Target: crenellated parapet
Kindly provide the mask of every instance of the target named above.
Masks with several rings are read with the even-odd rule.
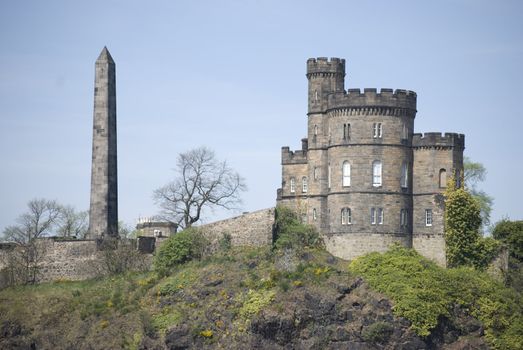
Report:
[[[309,58],[307,61],[307,79],[314,76],[339,75],[345,76],[345,59],[335,58],[320,57],[318,58]]]
[[[290,151],[290,147],[282,147],[282,165],[287,164],[307,164],[307,151],[302,149],[303,150]]]
[[[416,93],[412,91],[399,89],[395,90],[384,88],[379,91],[374,88],[365,88],[363,92],[359,89],[349,89],[346,91],[339,91],[329,94],[327,108],[328,110],[345,109],[360,113],[369,113],[373,110],[381,115],[402,115],[406,114],[414,116],[416,112],[416,107],[417,97]]]
[[[444,134],[437,132],[428,132],[423,134],[421,133],[415,133],[413,136],[412,145],[414,149],[421,148],[453,148],[464,149],[465,145],[465,135],[456,133],[444,133]]]

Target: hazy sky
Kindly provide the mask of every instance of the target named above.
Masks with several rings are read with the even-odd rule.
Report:
[[[117,64],[119,218],[132,225],[138,217],[157,214],[151,193],[172,178],[177,153],[202,145],[208,146],[246,178],[249,190],[243,195],[245,212],[273,206],[281,180],[280,147],[300,148],[300,139],[307,134],[305,61],[310,57],[339,57],[347,59],[346,88],[382,87],[415,90],[419,96],[415,132],[448,131],[466,133],[466,155],[484,164],[489,173],[481,188],[494,197],[493,221],[505,216],[523,220],[522,152],[523,50],[523,1],[434,1],[122,1],[4,1],[0,5],[0,230],[13,223],[30,199],[38,197],[54,199],[82,210],[89,206],[94,71],[94,62],[106,44]],[[223,212],[207,216],[207,221],[224,217]]]

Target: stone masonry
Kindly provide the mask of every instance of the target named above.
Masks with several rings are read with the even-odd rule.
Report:
[[[274,208],[269,208],[245,214],[235,217],[199,226],[205,236],[214,244],[226,234],[230,235],[232,246],[245,246],[258,247],[272,244],[272,229],[274,222]]]
[[[436,133],[414,134],[414,120],[417,112],[416,93],[408,90],[376,89],[344,89],[345,60],[336,58],[319,58],[307,60],[308,98],[308,137],[302,140],[302,150],[290,151],[289,147],[282,147],[282,186],[278,191],[277,202],[295,208],[305,222],[315,225],[323,236],[328,250],[340,258],[351,259],[372,251],[385,251],[392,242],[415,248],[424,255],[445,266],[445,254],[443,218],[444,213],[442,193],[445,189],[448,177],[462,175],[463,163],[464,135],[452,133]]]
[[[91,190],[89,222],[89,239],[99,239],[105,236],[118,236],[118,230],[117,157],[116,103],[116,88],[115,63],[106,47],[104,47],[95,64],[94,112],[93,117],[92,169],[91,178]]]

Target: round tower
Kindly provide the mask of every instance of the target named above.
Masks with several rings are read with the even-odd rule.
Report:
[[[311,58],[307,60],[307,74],[306,74],[308,81],[308,111],[311,113],[323,111],[323,107],[325,107],[326,98],[327,94],[337,91],[344,91],[345,63],[345,59],[333,58],[329,59],[325,57],[320,57],[318,58]]]
[[[393,241],[408,246],[412,246],[412,168],[413,164],[412,135],[416,110],[416,95],[413,91],[384,89],[379,92],[375,89],[366,89],[362,92],[358,89],[350,89],[346,92],[342,91],[329,94],[326,112],[326,126],[328,130],[327,172],[330,176],[327,192],[328,224],[328,235],[326,242],[330,251],[341,257],[350,259],[371,251],[385,251]]]

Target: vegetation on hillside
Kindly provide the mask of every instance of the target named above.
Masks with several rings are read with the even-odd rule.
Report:
[[[362,275],[371,286],[391,298],[394,303],[393,309],[396,315],[409,319],[412,323],[412,327],[419,335],[426,336],[436,327],[443,317],[450,317],[451,313],[456,307],[462,309],[481,320],[485,328],[485,336],[495,349],[523,349],[523,298],[514,290],[506,287],[490,278],[486,273],[467,267],[445,269],[424,258],[413,250],[395,246],[385,254],[373,253],[353,261],[350,266],[352,272]]]
[[[89,349],[124,348],[128,349],[163,348],[173,349],[196,348],[278,348],[307,346],[315,348],[344,348],[361,347],[379,349],[386,345],[398,348],[436,348],[472,342],[481,347],[486,337],[494,349],[514,349],[523,347],[522,296],[512,289],[504,287],[484,274],[469,267],[442,269],[410,249],[395,247],[385,254],[373,253],[353,261],[350,265],[323,250],[321,240],[313,227],[301,224],[293,212],[285,208],[277,208],[274,248],[232,248],[225,235],[219,250],[210,256],[204,236],[196,229],[186,230],[170,238],[156,254],[153,271],[145,273],[126,273],[83,282],[64,281],[34,286],[19,286],[0,291],[0,348],[66,348]]]

